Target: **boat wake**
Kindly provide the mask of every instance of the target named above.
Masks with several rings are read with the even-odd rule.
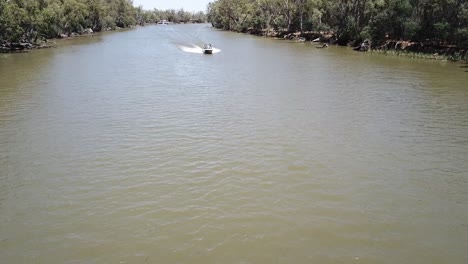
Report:
[[[186,46],[182,45],[178,45],[179,49],[183,51],[188,53],[203,54],[203,48],[200,47],[196,45],[192,44],[191,43],[191,47]],[[221,52],[221,50],[216,48],[213,48],[213,54]]]
[[[179,48],[183,51],[189,53],[203,54],[203,49],[201,47],[194,45],[191,46],[193,47],[182,46],[184,45],[178,45]]]

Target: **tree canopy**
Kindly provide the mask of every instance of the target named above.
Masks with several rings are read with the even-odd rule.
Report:
[[[289,31],[331,31],[335,33],[339,41],[344,44],[353,41],[368,39],[378,42],[386,39],[419,41],[455,44],[466,47],[468,40],[468,2],[464,0],[216,0],[208,5],[208,18],[214,27],[241,32],[271,29]]]
[[[141,7],[134,7],[132,0],[0,0],[0,44],[4,42],[33,41],[37,39],[48,38],[54,38],[64,34],[69,35],[73,33],[81,33],[87,29],[91,29],[96,32],[114,29],[118,27],[122,28],[149,23],[153,23],[163,19],[177,23],[196,22],[198,23],[207,21],[204,12],[194,13],[182,10],[145,10]]]

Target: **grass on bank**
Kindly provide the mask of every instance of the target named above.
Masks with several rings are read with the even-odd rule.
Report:
[[[456,53],[452,55],[439,54],[437,53],[431,54],[419,52],[415,52],[400,50],[385,50],[374,49],[370,50],[371,53],[382,54],[388,56],[402,56],[415,59],[425,59],[445,61],[460,62],[464,62],[468,63],[468,57],[463,57],[461,53]]]

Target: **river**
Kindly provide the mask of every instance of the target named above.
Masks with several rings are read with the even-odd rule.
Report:
[[[58,48],[19,54],[0,54],[0,258],[2,263],[282,263],[468,263],[468,68],[461,64],[359,53],[343,47],[318,49],[309,43],[296,43],[216,30],[206,25],[151,26],[58,42]],[[197,54],[195,45],[211,42],[221,52],[211,55]]]

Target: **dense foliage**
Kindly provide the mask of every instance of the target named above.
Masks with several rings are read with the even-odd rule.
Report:
[[[386,39],[421,41],[425,42],[457,44],[466,47],[468,40],[468,1],[464,0],[218,0],[208,5],[208,18],[214,27],[242,32],[251,31],[258,32],[267,29],[290,31],[331,31],[335,33],[339,41],[344,44],[354,40],[372,39],[373,41],[380,42]]]
[[[123,28],[139,24],[152,23],[165,19],[175,23],[184,22],[205,22],[206,18],[203,11],[195,14],[181,10],[170,10],[162,11],[157,9],[150,11],[143,10],[142,7],[134,7],[131,0],[0,0],[0,42],[32,41],[44,38],[54,38],[64,34],[69,36],[72,32],[79,34],[88,29],[95,31],[100,31],[114,29],[118,27]]]

